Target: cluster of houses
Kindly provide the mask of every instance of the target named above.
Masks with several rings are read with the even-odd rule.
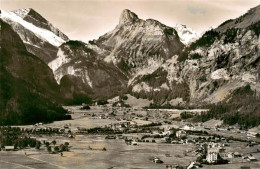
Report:
[[[148,142],[155,142],[154,136],[159,135],[161,140],[164,140],[169,143],[166,139],[170,139],[172,144],[193,144],[201,146],[206,144],[207,148],[207,152],[206,157],[204,160],[208,163],[212,164],[217,162],[220,158],[227,159],[237,158],[241,158],[245,159],[249,161],[253,161],[257,160],[253,155],[241,156],[243,155],[237,152],[225,152],[225,147],[230,145],[226,142],[226,138],[222,137],[211,137],[211,139],[210,136],[203,137],[202,136],[198,142],[198,137],[195,136],[192,138],[189,137],[188,131],[194,130],[194,126],[192,125],[185,125],[175,132],[175,138],[170,138],[168,137],[174,133],[171,127],[167,126],[162,129],[164,130],[159,131],[155,130],[146,138],[142,138],[142,134],[134,136],[128,136],[124,137],[126,141],[126,144],[131,145],[137,145],[137,143],[141,141]],[[122,130],[128,127],[128,128],[132,127],[130,122],[121,122],[114,124],[109,125],[105,126],[108,127],[114,130]],[[194,167],[201,165],[199,164],[201,163],[195,162],[190,165]]]
[[[175,135],[177,139],[172,139],[171,142],[173,144],[187,144],[191,143],[202,146],[204,144],[208,145],[207,146],[207,152],[205,161],[208,163],[215,163],[220,159],[218,158],[228,159],[237,158],[241,158],[245,159],[249,161],[255,161],[257,160],[252,154],[243,156],[240,153],[236,152],[225,152],[225,147],[230,145],[224,141],[227,139],[223,137],[215,137],[210,138],[210,141],[202,137],[200,141],[198,143],[197,139],[193,138],[193,139],[188,138],[188,136],[187,132],[189,131],[193,131],[195,130],[193,125],[189,124],[182,127],[177,131],[176,131]],[[164,138],[167,138],[172,133],[170,128],[165,128],[162,135],[160,136],[164,136]],[[250,143],[249,142],[248,146],[252,144]],[[198,163],[194,163],[195,166]]]
[[[239,158],[245,159],[249,161],[255,161],[257,160],[252,154],[243,156],[243,155],[238,152],[225,152],[226,149],[224,147],[229,145],[224,143],[218,142],[219,143],[212,142],[208,142],[206,143],[207,147],[207,152],[205,161],[208,163],[212,164],[217,162],[220,158],[228,160],[228,159]],[[203,144],[202,143],[201,146],[202,147]],[[203,147],[202,149],[199,150],[203,150]],[[205,145],[205,142],[204,144]]]
[[[109,128],[113,130],[122,131],[125,129],[129,129],[131,124],[129,121],[125,121],[127,122],[122,122],[110,124],[105,126],[105,127]]]
[[[244,159],[248,161],[257,161],[256,157],[255,157],[251,154],[243,156],[240,153],[236,152],[221,153],[220,148],[216,147],[212,148],[209,148],[207,153],[206,160],[209,163],[216,163],[220,157],[226,159],[240,158]]]
[[[91,119],[107,119],[108,117],[108,115],[104,114],[96,114],[98,115],[94,114],[91,116]]]

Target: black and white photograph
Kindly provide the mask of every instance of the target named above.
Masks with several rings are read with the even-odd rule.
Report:
[[[260,0],[254,0],[0,0],[0,169],[211,169],[260,169]]]

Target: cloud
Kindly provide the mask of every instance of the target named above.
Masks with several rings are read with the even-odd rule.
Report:
[[[199,14],[204,15],[206,12],[206,10],[200,7],[192,6],[188,6],[187,9],[188,12],[192,14]]]

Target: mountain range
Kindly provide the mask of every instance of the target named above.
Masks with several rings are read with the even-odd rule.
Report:
[[[53,120],[65,118],[60,104],[78,104],[90,102],[90,100],[105,100],[126,94],[130,94],[139,98],[146,98],[153,101],[153,105],[160,107],[166,106],[177,107],[211,107],[210,113],[203,116],[213,118],[224,118],[227,123],[239,123],[245,125],[252,126],[260,123],[259,95],[260,89],[259,77],[260,43],[260,6],[257,6],[238,18],[226,21],[216,28],[208,30],[201,36],[190,28],[181,24],[171,27],[152,19],[143,20],[130,10],[123,10],[120,16],[118,24],[113,30],[92,41],[84,42],[71,40],[63,33],[33,9],[21,9],[9,12],[2,11],[0,15],[1,23],[1,87],[0,96],[5,99],[1,106],[2,119],[6,120],[9,115],[13,117],[20,114],[14,123],[30,123],[29,119],[23,119],[25,112],[34,115],[35,111],[25,111],[20,107],[29,107],[23,102],[30,102],[31,98],[26,95],[32,95],[45,101],[38,101],[35,107],[43,107],[42,113],[47,122],[51,120],[50,111],[57,115]],[[13,92],[19,90],[12,80],[20,82],[25,93]],[[47,104],[52,106],[46,110]],[[26,101],[20,102],[20,97]]]

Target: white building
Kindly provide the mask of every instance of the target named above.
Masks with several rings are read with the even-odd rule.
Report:
[[[228,152],[226,155],[227,158],[234,158],[234,153],[232,152]]]
[[[133,145],[137,145],[137,142],[136,141],[132,141],[131,145],[132,144]]]
[[[213,163],[217,161],[218,157],[219,149],[217,148],[212,148],[208,149],[208,151],[206,159],[208,163]]]
[[[13,151],[14,150],[14,146],[5,146],[5,151]]]
[[[250,155],[245,158],[249,161],[257,161],[257,159],[252,155]]]
[[[182,130],[178,130],[176,133],[176,137],[179,138],[186,136],[186,132]]]
[[[179,129],[186,130],[194,130],[195,129],[193,125],[192,124],[188,124]]]

